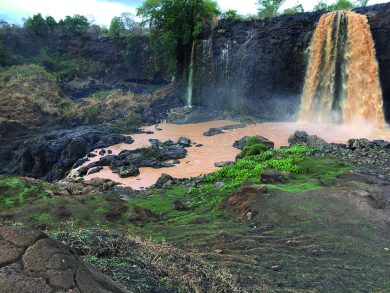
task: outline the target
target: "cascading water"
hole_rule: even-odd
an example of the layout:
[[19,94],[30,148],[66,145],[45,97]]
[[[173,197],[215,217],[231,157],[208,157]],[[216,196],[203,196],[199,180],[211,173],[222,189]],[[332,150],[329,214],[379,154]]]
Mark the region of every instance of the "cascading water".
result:
[[192,107],[193,86],[194,65],[194,56],[195,42],[193,42],[192,47],[191,54],[191,58],[188,76],[187,93],[187,105],[188,107]]
[[382,93],[379,80],[378,66],[376,58],[376,54],[369,24],[366,16],[351,12],[339,11],[328,13],[322,16],[313,36],[310,56],[301,103],[300,122],[334,122],[353,123],[358,120],[363,119],[379,127],[383,127],[385,123],[383,107]]

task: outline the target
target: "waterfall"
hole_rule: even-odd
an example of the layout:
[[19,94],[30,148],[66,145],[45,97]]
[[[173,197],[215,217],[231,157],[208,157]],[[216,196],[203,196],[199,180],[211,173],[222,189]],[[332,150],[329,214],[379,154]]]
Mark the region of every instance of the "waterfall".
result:
[[353,123],[361,119],[381,127],[385,124],[383,108],[383,103],[374,43],[366,16],[351,12],[339,11],[324,14],[321,18],[314,33],[311,46],[310,58],[306,74],[304,88],[301,100],[300,122],[328,122]]
[[224,46],[223,50],[222,48],[222,53],[221,57],[222,59],[222,63],[224,67],[225,74],[227,77],[228,73],[229,57],[229,43],[226,43]]
[[188,76],[187,91],[187,105],[188,107],[192,107],[193,86],[194,67],[194,56],[195,42],[192,43],[191,58]]

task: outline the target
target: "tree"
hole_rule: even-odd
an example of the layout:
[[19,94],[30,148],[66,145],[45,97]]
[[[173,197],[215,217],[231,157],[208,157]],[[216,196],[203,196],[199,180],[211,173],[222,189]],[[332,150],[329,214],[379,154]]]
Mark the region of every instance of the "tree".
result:
[[230,9],[222,13],[221,17],[223,18],[230,19],[238,19],[243,18],[238,14],[237,10]]
[[164,52],[164,56],[168,64],[171,71],[176,71],[176,75],[181,75],[183,69],[178,66],[183,64],[191,51],[192,43],[201,33],[205,22],[219,14],[218,4],[213,0],[146,0],[142,6],[137,10],[137,15],[144,19],[144,23],[150,27],[152,35],[151,35],[154,46],[159,52]]
[[274,17],[278,15],[278,12],[280,8],[285,2],[287,0],[258,0],[259,7],[258,11],[259,17],[263,19],[264,18]]
[[120,41],[121,37],[122,37],[125,30],[125,27],[120,17],[114,17],[111,21],[111,22],[108,33],[111,38],[115,41],[117,42]]
[[339,0],[334,4],[329,6],[329,10],[348,10],[352,9],[356,7],[351,1],[347,0]]
[[323,11],[329,10],[329,8],[326,2],[322,1],[320,1],[314,6],[313,11],[318,11],[325,10]]
[[90,26],[90,22],[89,21],[85,16],[79,15],[76,15],[72,16],[66,16],[65,19],[60,20],[58,24],[65,32],[72,36],[78,35],[79,36],[83,35],[87,31]]
[[356,0],[357,5],[361,7],[369,5],[368,4],[369,0]]
[[290,14],[303,13],[304,11],[303,5],[298,3],[296,5],[290,8],[285,9],[283,12],[283,14]]
[[358,0],[355,2],[353,2],[349,0],[339,0],[333,4],[329,5],[324,1],[322,0],[314,7],[313,11],[324,10],[328,11],[339,10],[349,10],[355,8],[359,6],[365,6],[368,4],[368,0]]
[[55,19],[51,16],[47,16],[45,20],[47,25],[50,30],[53,30],[57,25],[57,23]]
[[45,19],[44,19],[40,13],[38,14],[37,14],[32,17],[30,17],[26,20],[25,25],[26,29],[31,32],[37,35],[42,37],[46,37],[48,33],[48,27]]

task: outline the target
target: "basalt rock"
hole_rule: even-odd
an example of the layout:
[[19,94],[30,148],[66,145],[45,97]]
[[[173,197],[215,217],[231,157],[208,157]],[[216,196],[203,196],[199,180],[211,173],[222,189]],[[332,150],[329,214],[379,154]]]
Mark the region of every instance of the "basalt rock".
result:
[[118,155],[109,155],[102,157],[99,161],[88,164],[87,166],[82,167],[74,174],[78,176],[83,176],[87,174],[89,169],[98,167],[109,166],[114,173],[118,173],[121,178],[125,178],[139,175],[139,168],[144,167],[160,168],[169,167],[173,167],[176,160],[185,158],[187,154],[187,150],[181,145],[170,140],[162,142],[155,140],[150,148],[142,148],[134,150],[124,150]]
[[90,292],[126,292],[110,279],[99,272],[93,267],[85,262],[78,256],[74,250],[56,241],[51,239],[46,235],[36,230],[24,229],[15,229],[4,226],[0,228],[0,289],[3,292],[15,293],[22,292],[28,293],[75,292],[85,293]]
[[319,137],[315,135],[310,135],[303,131],[296,131],[295,133],[288,138],[289,145],[292,146],[298,144],[299,144],[323,150],[330,149],[331,145],[324,140]]
[[169,175],[164,173],[164,174],[161,175],[155,184],[155,187],[160,189],[163,188],[163,187],[167,182],[172,181],[174,180],[172,176]]
[[25,142],[20,152],[18,152],[14,158],[15,169],[11,172],[20,175],[43,179],[49,181],[55,181],[63,178],[66,174],[79,159],[85,156],[94,149],[99,148],[103,148],[120,143],[131,143],[134,141],[130,138],[119,134],[115,134],[105,130],[97,130],[99,129],[81,127],[69,130],[61,130],[48,133],[29,140]]
[[[240,139],[235,141],[233,145],[233,147],[243,150],[245,147],[247,143],[250,138],[249,136],[245,136]],[[271,149],[274,148],[274,142],[273,142],[262,136],[257,135],[255,136],[259,142],[259,144],[262,144]]]

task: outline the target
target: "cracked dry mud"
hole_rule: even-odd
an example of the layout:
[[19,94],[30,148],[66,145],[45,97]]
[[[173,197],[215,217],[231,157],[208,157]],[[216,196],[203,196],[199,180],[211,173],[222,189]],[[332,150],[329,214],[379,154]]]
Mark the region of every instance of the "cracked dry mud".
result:
[[119,287],[111,280],[96,270],[95,268],[81,260],[74,250],[50,238],[43,233],[35,230],[27,229],[18,229],[7,227],[0,227],[0,292],[15,293],[19,292],[30,293],[72,292],[76,293],[89,292],[126,292]]

